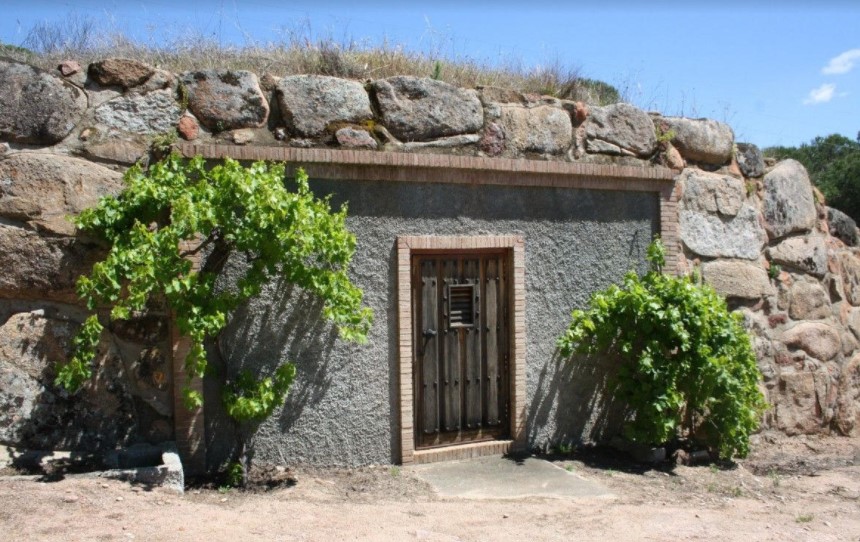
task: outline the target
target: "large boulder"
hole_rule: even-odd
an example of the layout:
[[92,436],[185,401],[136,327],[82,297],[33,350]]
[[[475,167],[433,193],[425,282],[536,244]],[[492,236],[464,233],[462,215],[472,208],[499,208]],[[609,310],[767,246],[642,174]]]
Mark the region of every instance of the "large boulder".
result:
[[218,132],[237,129],[262,127],[267,121],[269,113],[269,105],[260,88],[257,76],[249,71],[237,70],[207,70],[201,71],[186,72],[180,75],[180,81],[187,93],[188,107],[198,120],[209,129]]
[[174,129],[177,124],[182,111],[180,106],[171,90],[162,90],[146,93],[129,93],[106,102],[95,109],[95,120],[104,126],[108,134],[122,133],[144,135],[151,135],[163,133]]
[[156,68],[137,60],[121,58],[109,58],[90,64],[88,70],[89,76],[99,84],[105,86],[120,86],[126,89],[138,86],[145,82],[156,72]]
[[720,294],[728,297],[754,300],[767,296],[773,295],[777,292],[771,283],[766,271],[760,267],[744,262],[718,260],[705,263],[702,267],[702,276],[705,282],[711,285]]
[[592,140],[596,140],[608,143],[640,157],[646,157],[652,155],[656,149],[657,143],[654,126],[648,114],[632,105],[624,103],[619,103],[601,107],[591,107],[585,125],[587,143]]
[[134,427],[134,404],[125,387],[122,362],[109,341],[103,340],[97,350],[95,375],[75,395],[53,385],[57,366],[70,358],[72,341],[78,325],[69,319],[49,318],[39,311],[14,314],[0,325],[0,442],[15,446],[39,449],[92,450],[113,448],[128,441]]
[[736,143],[737,150],[736,157],[740,170],[745,177],[759,177],[763,175],[765,167],[763,155],[761,151],[756,145],[749,143]]
[[827,207],[828,216],[829,230],[832,235],[840,240],[848,246],[858,246],[858,235],[856,222],[846,214],[834,208]]
[[477,94],[474,90],[461,89],[446,83],[428,78],[421,78],[410,76],[396,76],[385,79],[373,81],[371,86],[384,126],[396,137],[402,140],[416,141],[476,132],[483,126],[483,110]]
[[559,154],[566,151],[571,145],[573,134],[573,130],[569,114],[562,109],[546,105],[529,108],[515,105],[500,106],[500,116],[498,123],[504,134],[504,142],[506,150],[544,154]]
[[29,224],[39,230],[62,235],[74,235],[76,229],[67,216],[78,214],[84,209],[95,205],[102,196],[119,193],[123,186],[120,173],[91,162],[66,156],[46,153],[22,153],[12,154],[0,160],[0,216]]
[[707,257],[757,259],[767,240],[767,236],[761,224],[756,207],[746,201],[746,188],[743,181],[729,176],[705,172],[697,169],[689,168],[684,170],[677,180],[682,191],[679,208],[680,237],[687,248],[699,255]]
[[371,110],[369,97],[362,84],[355,81],[320,75],[297,75],[282,78],[277,84],[279,104],[284,121],[293,133],[303,137],[314,137],[324,134],[333,123],[360,123],[371,119],[373,115]]
[[774,416],[777,428],[789,435],[818,433],[827,422],[828,414],[832,416],[833,412],[828,412],[826,404],[826,397],[830,387],[830,376],[825,366],[814,364],[797,370],[783,371],[779,376],[779,383],[776,389],[777,395],[769,399],[774,406]]
[[670,140],[685,159],[706,164],[723,165],[731,160],[734,146],[734,133],[728,125],[711,119],[693,119],[682,117],[657,117],[653,119],[655,125],[663,134],[673,133],[674,137]]
[[818,282],[810,281],[797,281],[792,286],[790,292],[790,297],[789,316],[795,320],[813,320],[826,318],[832,314],[829,296],[825,290]]
[[842,342],[838,330],[829,324],[818,322],[800,322],[793,327],[785,331],[782,337],[782,342],[790,348],[802,350],[811,357],[821,361],[828,361],[834,358],[841,352]]
[[65,138],[73,129],[87,107],[87,96],[80,89],[56,76],[31,66],[0,58],[0,139],[22,143],[41,144],[54,144]]
[[43,237],[32,231],[0,223],[0,252],[3,256],[3,266],[0,272],[0,298],[41,299],[70,302],[79,301],[75,292],[75,284],[78,277],[91,271],[92,265],[104,257],[104,249],[87,244],[80,239],[65,237]]
[[767,240],[767,235],[761,224],[757,208],[745,202],[734,217],[726,217],[711,213],[681,209],[679,218],[680,236],[685,246],[693,252],[701,256],[719,258],[737,258],[754,260],[758,258]]
[[805,232],[810,230],[814,227],[817,214],[816,211],[812,186],[805,168],[798,162],[792,159],[788,159],[781,162],[765,175],[764,180],[763,214],[768,232],[772,238],[778,238],[796,232]]
[[768,249],[768,254],[773,261],[781,265],[789,266],[809,274],[822,278],[827,273],[827,250],[825,238],[819,235],[807,235],[798,237],[791,237]]
[[681,202],[682,208],[686,210],[712,213],[729,217],[736,216],[740,211],[745,199],[746,191],[743,181],[730,176],[714,174],[691,168],[683,171],[678,180],[681,184],[683,193]]

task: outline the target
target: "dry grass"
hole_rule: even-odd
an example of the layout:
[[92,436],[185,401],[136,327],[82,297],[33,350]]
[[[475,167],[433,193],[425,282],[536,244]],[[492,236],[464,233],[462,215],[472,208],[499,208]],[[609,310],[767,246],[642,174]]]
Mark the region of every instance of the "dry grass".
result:
[[352,39],[316,38],[308,29],[289,32],[281,42],[261,44],[250,43],[241,47],[221,45],[213,39],[197,34],[161,39],[158,46],[137,42],[120,32],[103,32],[89,19],[70,16],[62,24],[40,23],[33,27],[21,47],[0,44],[0,54],[47,69],[55,68],[60,61],[71,58],[83,64],[109,57],[133,58],[175,72],[197,69],[223,68],[249,70],[261,75],[322,74],[359,80],[376,79],[397,75],[433,77],[460,87],[494,86],[599,104],[615,103],[620,99],[618,91],[607,83],[581,77],[578,70],[557,61],[545,67],[530,69],[513,62],[502,65],[494,65],[464,56],[451,57],[437,54],[409,51],[398,45],[361,43]]

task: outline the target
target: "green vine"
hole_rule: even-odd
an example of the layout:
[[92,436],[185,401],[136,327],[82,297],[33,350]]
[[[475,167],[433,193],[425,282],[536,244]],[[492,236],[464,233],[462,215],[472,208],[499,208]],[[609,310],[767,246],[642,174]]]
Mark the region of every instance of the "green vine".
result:
[[234,419],[239,421],[260,420],[265,419],[279,406],[283,404],[285,396],[295,378],[296,370],[295,366],[289,362],[278,367],[273,378],[265,378],[257,382],[248,371],[242,371],[233,385],[228,387],[224,397],[227,413]]
[[728,311],[725,301],[710,286],[698,284],[690,277],[675,277],[661,273],[665,260],[663,245],[656,239],[647,250],[651,269],[641,278],[632,272],[627,274],[621,286],[613,286],[592,296],[588,310],[573,310],[571,324],[558,342],[561,353],[569,358],[573,353],[617,355],[621,361],[612,383],[612,391],[625,401],[630,411],[625,428],[625,435],[633,441],[658,446],[678,436],[688,437],[714,450],[722,458],[745,457],[749,450],[749,435],[756,430],[766,403],[757,386],[760,376],[748,334],[743,327],[740,313]]
[[[174,153],[145,171],[136,164],[125,173],[126,187],[118,197],[106,197],[74,219],[79,228],[105,240],[111,248],[106,258],[93,266],[92,274],[78,278],[77,291],[92,312],[104,305],[111,306],[110,320],[124,320],[145,309],[152,300],[165,300],[174,315],[179,332],[191,339],[191,348],[183,364],[188,379],[204,375],[208,364],[203,340],[216,335],[225,327],[229,312],[248,299],[260,293],[263,284],[278,276],[322,298],[324,316],[336,325],[342,338],[364,343],[372,321],[371,309],[362,306],[362,292],[345,274],[355,249],[355,237],[345,228],[346,208],[332,213],[328,200],[315,199],[309,188],[307,175],[299,168],[292,191],[285,188],[284,165],[258,162],[246,168],[230,159],[208,170],[201,156],[187,161]],[[296,372],[289,362],[258,383],[246,373],[224,397],[227,411],[239,420],[263,418],[282,402]],[[59,368],[56,383],[74,391],[92,376],[92,364],[103,326],[95,314],[89,317],[73,341],[74,352],[69,362]],[[230,253],[244,253],[249,264],[233,290],[215,290],[215,280]],[[191,408],[202,405],[202,396],[185,385],[183,392],[186,405]],[[204,257],[200,270],[192,270],[192,257]]]

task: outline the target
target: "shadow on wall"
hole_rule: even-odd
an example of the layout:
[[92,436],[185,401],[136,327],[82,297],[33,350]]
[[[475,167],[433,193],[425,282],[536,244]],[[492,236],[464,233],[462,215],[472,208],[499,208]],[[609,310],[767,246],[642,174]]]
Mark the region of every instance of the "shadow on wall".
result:
[[259,378],[271,375],[280,364],[289,360],[297,366],[296,378],[287,396],[284,406],[262,427],[252,423],[243,427],[248,439],[248,454],[252,461],[254,454],[254,434],[275,424],[272,430],[285,433],[290,431],[307,407],[317,405],[340,373],[330,363],[332,347],[337,337],[337,330],[322,316],[323,303],[315,296],[282,280],[266,286],[260,296],[237,309],[215,344],[208,345],[211,374],[220,378],[205,378],[204,389],[208,462],[210,468],[216,468],[233,458],[238,448],[237,426],[227,415],[222,405],[223,377],[231,379],[245,369]]
[[[397,249],[396,245],[392,245],[389,253],[388,262],[386,307],[387,319],[385,325],[389,326],[388,339],[388,375],[389,405],[390,455],[392,462],[401,461],[402,436],[400,430],[400,389],[403,384],[399,372],[399,338],[398,327],[399,317],[398,306]],[[411,375],[404,375],[403,378],[411,378]],[[381,315],[376,316],[378,323]]]
[[[620,435],[628,412],[624,403],[611,393],[610,384],[619,364],[618,360],[601,357],[576,354],[570,358],[563,358],[557,349],[551,361],[542,368],[538,380],[538,389],[544,392],[535,394],[529,408],[527,423],[529,442],[536,442],[539,429],[548,425],[556,428],[542,444],[546,452],[551,447],[562,445],[575,445],[593,442],[604,442],[616,435]],[[549,424],[552,417],[555,422]]]
[[136,438],[138,419],[133,398],[125,383],[127,379],[124,366],[110,338],[104,337],[99,346],[92,380],[88,380],[80,390],[72,394],[54,384],[57,363],[65,362],[71,354],[71,340],[79,325],[76,321],[45,316],[45,310],[14,314],[0,326],[12,329],[0,347],[0,443],[31,450],[68,450],[94,452],[127,444]]

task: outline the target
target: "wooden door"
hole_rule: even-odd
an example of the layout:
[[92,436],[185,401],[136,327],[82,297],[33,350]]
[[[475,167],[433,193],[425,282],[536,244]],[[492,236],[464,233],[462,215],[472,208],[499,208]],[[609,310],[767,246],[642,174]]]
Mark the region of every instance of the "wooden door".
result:
[[508,436],[509,371],[508,366],[508,299],[506,254],[428,254],[412,256],[413,285],[414,359],[416,448],[424,448],[451,444],[503,438]]

